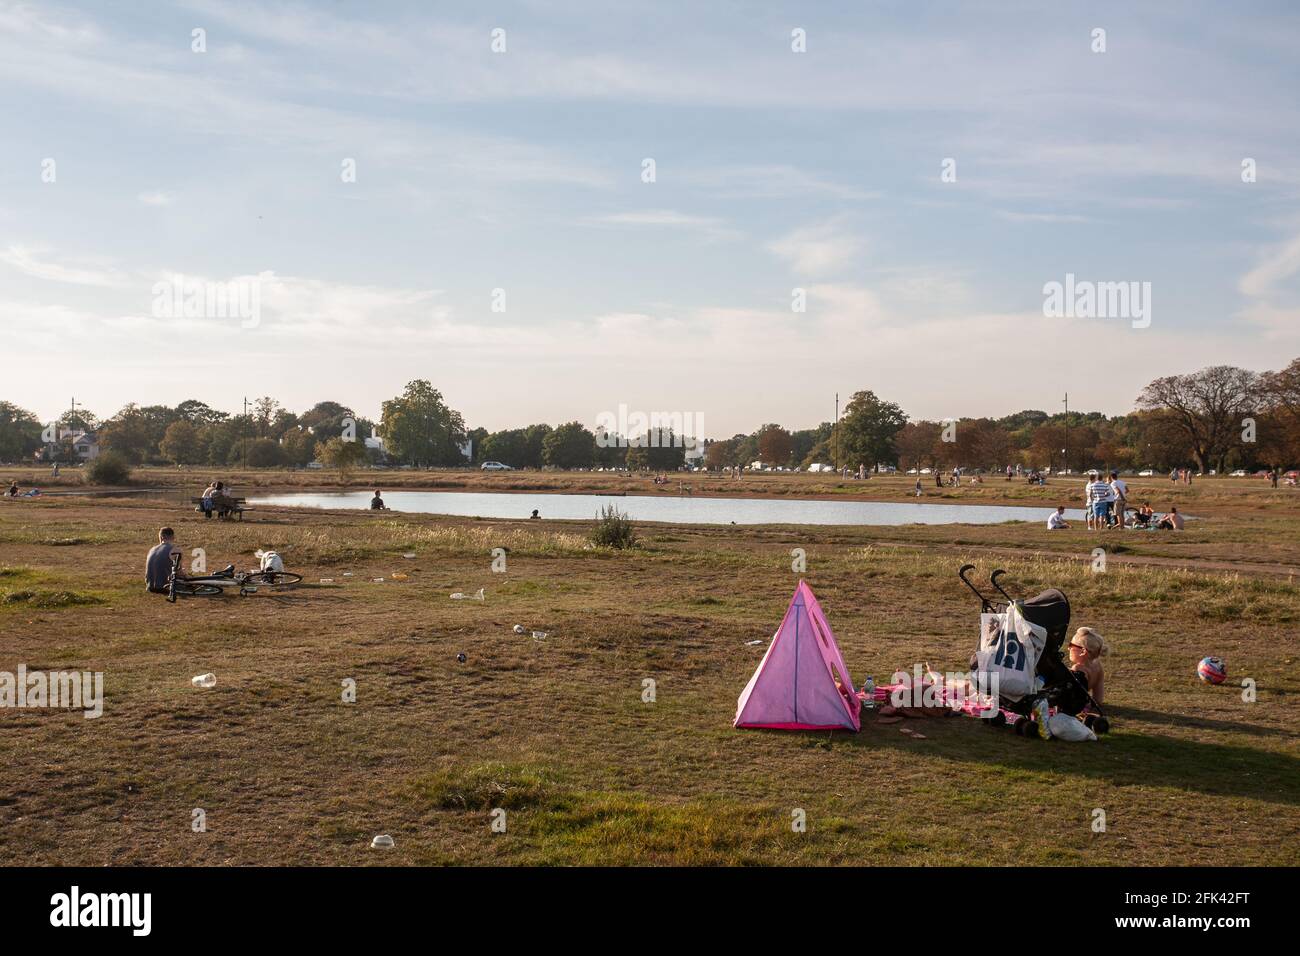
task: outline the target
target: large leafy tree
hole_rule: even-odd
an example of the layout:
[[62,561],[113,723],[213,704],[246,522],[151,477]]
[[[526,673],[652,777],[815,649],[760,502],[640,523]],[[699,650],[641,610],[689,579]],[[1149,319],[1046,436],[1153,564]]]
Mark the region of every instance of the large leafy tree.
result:
[[453,465],[463,463],[464,457],[460,449],[465,440],[465,424],[461,414],[447,406],[440,392],[425,380],[415,380],[408,384],[402,396],[383,402],[381,428],[389,454],[395,459],[416,465]]
[[1252,414],[1259,402],[1259,376],[1251,371],[1231,366],[1222,365],[1209,367],[1194,373],[1161,377],[1151,382],[1138,397],[1138,406],[1143,409],[1163,411],[1182,434],[1191,457],[1202,471],[1211,466],[1222,470],[1228,455],[1240,444],[1243,418]]
[[523,464],[528,467],[539,468],[544,465],[544,444],[546,439],[552,431],[551,426],[544,424],[536,424],[526,427],[523,432],[524,446],[524,459]]
[[304,466],[315,457],[317,445],[316,437],[308,430],[299,425],[285,429],[279,440],[285,463],[300,467]]
[[647,469],[660,471],[677,470],[685,464],[685,449],[683,439],[675,434],[671,428],[651,429],[643,435],[633,440],[631,446],[627,449],[626,464],[629,469]]
[[558,468],[583,468],[592,466],[595,455],[595,435],[580,423],[575,421],[561,425],[543,437],[543,461],[545,465]]
[[907,423],[906,415],[897,404],[882,400],[868,389],[854,394],[847,405],[840,426],[840,462],[875,467],[882,463],[895,463],[894,437]]
[[481,443],[481,461],[497,461],[516,468],[525,466],[524,458],[528,449],[523,429],[510,429],[492,433],[486,436]]
[[758,439],[759,457],[766,464],[781,466],[788,465],[794,448],[792,437],[789,431],[776,424],[765,424],[758,431],[757,435]]
[[176,464],[197,464],[203,461],[207,451],[201,440],[199,429],[187,419],[181,419],[168,425],[158,449],[163,457]]
[[229,418],[228,414],[214,409],[205,403],[195,399],[189,399],[178,404],[175,409],[175,416],[199,427],[215,424]]
[[940,441],[942,428],[938,423],[930,421],[919,421],[906,424],[895,436],[895,448],[898,454],[901,468],[910,466],[918,471],[928,462],[933,466],[937,463],[935,446]]
[[1259,393],[1269,412],[1259,426],[1260,454],[1273,464],[1300,464],[1300,357],[1291,361],[1287,367],[1277,372],[1268,372],[1261,375]]
[[0,401],[0,461],[15,461],[30,456],[41,444],[42,425],[33,413],[5,401]]
[[162,435],[156,427],[158,420],[152,413],[131,402],[98,428],[98,437],[105,450],[116,452],[131,464],[138,464],[155,455]]

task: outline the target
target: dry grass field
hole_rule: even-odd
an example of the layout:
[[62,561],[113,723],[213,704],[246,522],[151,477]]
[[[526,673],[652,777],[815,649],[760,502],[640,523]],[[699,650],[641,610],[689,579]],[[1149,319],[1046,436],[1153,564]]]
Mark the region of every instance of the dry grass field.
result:
[[[242,523],[206,522],[176,503],[181,477],[163,471],[136,476],[155,495],[0,502],[0,671],[82,669],[105,673],[104,716],[39,709],[0,709],[0,847],[8,858],[38,864],[1097,864],[1106,865],[1300,863],[1300,679],[1296,678],[1300,494],[1248,480],[1199,481],[1187,490],[1151,481],[1152,503],[1162,510],[1171,498],[1199,518],[1182,534],[1048,532],[1035,524],[822,528],[640,525],[641,547],[616,552],[588,546],[589,524],[259,508]],[[925,740],[865,717],[861,734],[736,731],[729,726],[738,696],[775,628],[798,578],[789,569],[793,547],[807,549],[809,580],[825,608],[856,682],[928,660],[937,670],[961,669],[975,642],[978,606],[954,576],[960,563],[1005,567],[1023,592],[1059,585],[1071,597],[1075,623],[1096,626],[1112,644],[1106,683],[1113,730],[1096,745],[1028,740],[963,717],[907,721]],[[252,567],[255,548],[275,548],[306,581],[283,592],[170,602],[142,591],[143,557],[162,523],[176,527],[181,548],[205,548],[210,564]],[[648,479],[603,475],[382,474],[382,487],[612,491],[656,493]],[[911,480],[776,476],[743,478],[739,493],[905,498]],[[947,492],[954,501],[1052,503],[1075,483],[1040,489],[994,482]],[[234,476],[237,494],[272,487],[332,487],[330,475]],[[1225,658],[1231,679],[1219,688],[1199,683],[1194,666],[1207,653]],[[691,478],[697,493],[733,491],[720,479]],[[1094,574],[1088,559],[1096,546],[1108,548],[1107,572]],[[495,547],[509,550],[505,574],[490,568]],[[395,850],[368,849],[376,833],[392,834]],[[451,601],[449,593],[482,589],[485,601]],[[1258,701],[1243,702],[1241,678],[1257,681]],[[506,810],[506,833],[491,832],[492,809]],[[193,688],[191,676],[215,672],[216,688]],[[807,832],[791,831],[793,809],[807,811]],[[193,809],[205,811],[207,832],[192,831]],[[341,700],[346,678],[356,680],[356,703]],[[1106,832],[1092,831],[1095,808],[1106,811]],[[644,680],[655,680],[656,701],[642,702]]]

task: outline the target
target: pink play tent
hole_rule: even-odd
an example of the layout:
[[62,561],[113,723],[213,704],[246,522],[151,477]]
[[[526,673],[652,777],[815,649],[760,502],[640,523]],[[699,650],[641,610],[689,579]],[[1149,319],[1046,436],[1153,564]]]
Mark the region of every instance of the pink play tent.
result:
[[799,730],[860,729],[860,706],[848,671],[829,624],[810,587],[801,579],[784,616],[762,660],[739,698],[734,726],[742,728],[766,728]]

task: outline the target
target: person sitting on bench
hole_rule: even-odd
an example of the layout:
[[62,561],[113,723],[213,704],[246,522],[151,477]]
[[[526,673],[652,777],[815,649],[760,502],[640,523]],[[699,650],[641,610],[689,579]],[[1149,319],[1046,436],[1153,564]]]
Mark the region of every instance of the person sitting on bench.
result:
[[212,499],[218,518],[227,518],[237,508],[238,504],[234,498],[230,496],[222,481],[217,481],[214,488]]
[[209,482],[208,486],[203,491],[200,498],[200,510],[203,512],[205,519],[211,519],[214,508],[214,496],[216,492],[216,482]]

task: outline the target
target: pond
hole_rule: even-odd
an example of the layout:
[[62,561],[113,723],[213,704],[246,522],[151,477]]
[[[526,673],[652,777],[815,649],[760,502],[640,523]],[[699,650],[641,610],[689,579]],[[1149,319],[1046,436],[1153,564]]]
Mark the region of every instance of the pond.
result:
[[[689,524],[894,525],[917,524],[993,524],[1011,521],[1045,522],[1052,508],[1045,506],[964,505],[912,502],[835,501],[757,498],[616,496],[584,494],[391,491],[382,496],[393,511],[493,518],[527,518],[535,508],[543,519],[593,519],[604,506],[611,505],[641,521]],[[339,509],[368,509],[371,492],[269,494],[250,498],[249,505],[313,507]],[[1082,510],[1066,510],[1070,521],[1083,521]]]

